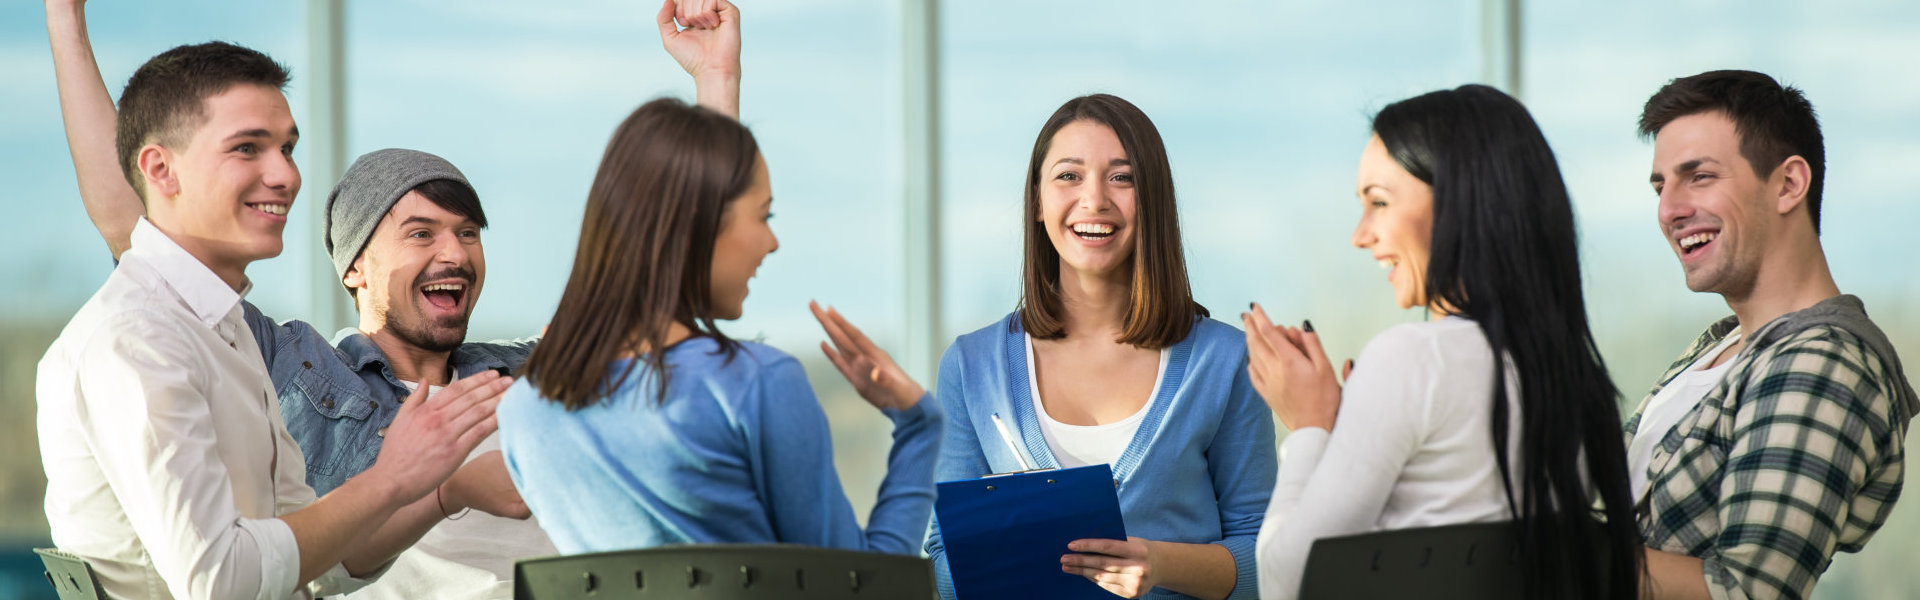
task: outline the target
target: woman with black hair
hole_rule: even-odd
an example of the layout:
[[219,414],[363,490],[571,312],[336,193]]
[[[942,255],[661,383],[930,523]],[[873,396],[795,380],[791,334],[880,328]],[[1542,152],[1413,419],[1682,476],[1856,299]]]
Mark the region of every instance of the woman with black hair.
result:
[[1615,390],[1589,331],[1582,296],[1573,209],[1551,150],[1526,109],[1514,98],[1487,86],[1469,85],[1395,102],[1379,112],[1360,164],[1357,191],[1364,209],[1352,240],[1386,268],[1399,305],[1430,310],[1431,321],[1394,326],[1367,343],[1342,389],[1309,321],[1298,328],[1273,326],[1258,305],[1244,315],[1252,383],[1291,433],[1283,443],[1279,477],[1257,545],[1263,599],[1295,597],[1309,548],[1317,538],[1379,530],[1514,519],[1528,598],[1631,598],[1636,594],[1642,560],[1633,520]]

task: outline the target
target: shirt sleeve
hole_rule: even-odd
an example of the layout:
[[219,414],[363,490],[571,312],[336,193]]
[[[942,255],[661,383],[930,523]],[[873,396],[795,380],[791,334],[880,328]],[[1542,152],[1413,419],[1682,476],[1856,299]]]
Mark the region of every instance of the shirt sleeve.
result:
[[236,507],[227,470],[217,452],[206,384],[189,366],[198,362],[188,334],[153,319],[127,315],[111,319],[81,352],[79,370],[79,422],[102,472],[173,597],[280,599],[293,592],[298,579],[298,549],[289,530],[276,519],[245,519]]
[[[934,481],[951,481],[977,478],[992,473],[989,464],[968,419],[964,383],[966,376],[959,346],[957,342],[945,352],[938,370],[937,395],[945,412],[943,440],[935,473]],[[928,529],[923,549],[933,561],[937,589],[942,600],[954,600],[955,594],[936,514]]]
[[1220,425],[1208,451],[1208,462],[1217,501],[1223,537],[1218,543],[1231,553],[1236,567],[1236,583],[1228,599],[1251,600],[1259,597],[1256,543],[1276,481],[1275,433],[1271,412],[1254,391],[1243,358],[1236,367]]
[[1376,523],[1408,459],[1418,450],[1435,386],[1437,355],[1428,341],[1403,337],[1378,339],[1364,351],[1342,396],[1334,432],[1313,427],[1291,432],[1282,442],[1278,477],[1258,540],[1260,598],[1276,600],[1296,597],[1311,544],[1319,538],[1368,531]]
[[923,397],[915,407],[901,411],[885,411],[895,426],[887,473],[864,532],[856,520],[834,467],[830,433],[825,415],[797,361],[787,357],[766,366],[751,392],[762,396],[753,403],[760,407],[758,460],[763,466],[768,489],[768,513],[780,541],[895,554],[916,553],[933,504],[932,470],[938,447],[940,408],[931,396]]
[[1863,509],[1889,509],[1892,503],[1861,502],[1860,497],[1885,467],[1885,457],[1899,453],[1899,435],[1890,418],[1891,402],[1869,375],[1855,346],[1851,349],[1826,332],[1806,339],[1779,342],[1783,347],[1748,370],[1733,420],[1732,443],[1719,478],[1718,533],[1708,554],[1701,557],[1709,590],[1714,598],[1807,598],[1821,573],[1825,571],[1850,520],[1877,518]]

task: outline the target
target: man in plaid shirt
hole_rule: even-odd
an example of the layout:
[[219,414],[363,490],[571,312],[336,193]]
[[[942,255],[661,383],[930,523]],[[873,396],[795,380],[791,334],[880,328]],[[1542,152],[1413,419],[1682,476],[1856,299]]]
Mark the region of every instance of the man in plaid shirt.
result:
[[1824,155],[1822,138],[1812,107],[1801,92],[1754,71],[1715,71],[1672,81],[1646,102],[1639,131],[1656,142],[1651,183],[1659,196],[1659,225],[1680,261],[1690,290],[1721,294],[1735,314],[1709,327],[1667,371],[1625,425],[1640,526],[1645,537],[1650,588],[1660,598],[1806,598],[1836,550],[1858,552],[1890,513],[1902,487],[1905,427],[1920,405],[1886,336],[1869,320],[1858,297],[1840,293],[1829,271],[1818,236]]

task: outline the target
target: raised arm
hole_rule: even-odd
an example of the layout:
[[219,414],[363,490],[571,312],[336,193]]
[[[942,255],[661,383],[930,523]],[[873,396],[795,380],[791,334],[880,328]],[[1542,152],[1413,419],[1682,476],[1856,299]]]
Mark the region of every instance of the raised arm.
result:
[[84,0],[45,0],[47,23],[64,126],[85,210],[115,259],[130,246],[131,231],[144,210],[140,197],[127,181],[118,161],[115,141],[116,111],[93,54],[85,23]]
[[740,48],[739,11],[728,0],[665,0],[656,18],[663,44],[667,51],[695,80],[698,104],[735,118],[739,118]]

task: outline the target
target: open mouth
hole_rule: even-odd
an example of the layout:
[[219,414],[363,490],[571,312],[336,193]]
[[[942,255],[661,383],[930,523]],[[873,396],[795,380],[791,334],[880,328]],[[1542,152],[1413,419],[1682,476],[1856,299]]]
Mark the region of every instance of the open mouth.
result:
[[1110,239],[1116,232],[1116,227],[1110,224],[1100,223],[1079,223],[1071,226],[1070,230],[1075,236],[1084,240],[1095,241]]
[[1707,231],[1693,234],[1680,239],[1678,243],[1682,257],[1694,256],[1718,238],[1718,231]]
[[291,205],[282,203],[248,203],[246,206],[262,213],[273,216],[284,218],[288,213]]
[[439,309],[447,311],[456,311],[461,307],[468,289],[467,285],[463,283],[441,283],[422,286],[421,292],[427,304]]

